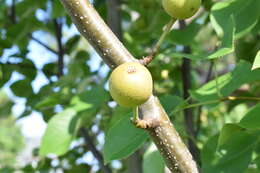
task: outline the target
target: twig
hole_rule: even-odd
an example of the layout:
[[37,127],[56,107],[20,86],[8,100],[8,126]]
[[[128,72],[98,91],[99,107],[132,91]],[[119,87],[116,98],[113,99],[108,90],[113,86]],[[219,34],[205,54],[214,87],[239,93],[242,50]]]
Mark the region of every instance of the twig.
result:
[[47,45],[41,41],[34,37],[30,34],[29,33],[29,38],[33,40],[45,48],[51,52],[55,54],[58,54],[58,52]]
[[158,41],[152,49],[151,54],[139,60],[140,63],[144,65],[148,65],[158,53],[159,49],[165,38],[170,31],[172,27],[176,21],[176,19],[172,18],[168,24],[167,24],[165,29],[160,37]]
[[101,154],[96,148],[91,137],[88,132],[87,129],[82,127],[81,129],[80,127],[80,133],[82,137],[83,137],[86,144],[86,146],[92,153],[97,160],[98,160],[100,167],[104,173],[112,173],[111,169],[107,166],[104,164],[104,160],[102,155]]
[[63,75],[64,61],[64,57],[65,51],[62,44],[62,24],[61,20],[57,19],[54,19],[53,22],[54,22],[56,38],[58,46],[58,71],[57,76],[60,77]]
[[256,101],[260,101],[260,97],[246,97],[240,96],[242,97],[232,96],[226,96],[228,97],[223,97],[215,100],[211,100],[203,102],[192,104],[191,104],[187,106],[185,106],[177,110],[172,112],[171,114],[177,113],[186,109],[193,108],[206,105],[213,104],[224,101],[228,101],[243,100]]
[[[182,73],[183,89],[183,98],[186,99],[190,97],[189,90],[190,88],[191,90],[191,60],[186,58],[183,58],[182,62],[183,61],[181,69]],[[187,134],[193,138],[197,137],[196,136],[196,133],[194,120],[193,111],[192,109],[185,109],[184,112],[184,117]],[[188,138],[188,142],[189,148],[195,160],[199,163],[200,158],[199,155],[199,150],[195,142],[190,138]],[[186,53],[191,53],[191,49],[190,46],[185,46],[183,52]],[[180,29],[182,29],[186,27],[186,24],[183,20],[179,22],[180,24]],[[193,102],[191,100],[187,102],[190,104]]]

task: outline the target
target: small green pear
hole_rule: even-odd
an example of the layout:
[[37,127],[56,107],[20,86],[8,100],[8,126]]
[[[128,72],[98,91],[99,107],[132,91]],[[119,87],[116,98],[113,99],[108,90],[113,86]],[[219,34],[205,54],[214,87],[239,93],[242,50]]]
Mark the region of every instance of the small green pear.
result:
[[163,7],[168,14],[172,17],[176,19],[185,19],[190,17],[194,15],[198,10],[201,4],[201,0],[162,0],[162,3]]
[[109,81],[109,90],[112,97],[118,104],[124,107],[135,107],[143,103],[148,100],[148,99],[152,94],[153,84],[152,77],[149,71],[146,67],[141,64],[137,62],[128,62],[118,66],[118,67],[113,70],[110,76]]

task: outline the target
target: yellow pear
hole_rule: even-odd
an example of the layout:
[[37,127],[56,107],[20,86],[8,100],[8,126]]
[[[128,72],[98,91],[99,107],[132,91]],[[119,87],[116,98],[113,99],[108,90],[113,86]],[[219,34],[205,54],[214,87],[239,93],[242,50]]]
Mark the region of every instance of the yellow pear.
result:
[[118,104],[124,107],[135,107],[143,103],[148,100],[148,99],[152,94],[153,83],[151,74],[147,68],[141,64],[137,62],[128,62],[118,66],[118,67],[113,70],[110,76],[109,81],[109,90],[112,97]]

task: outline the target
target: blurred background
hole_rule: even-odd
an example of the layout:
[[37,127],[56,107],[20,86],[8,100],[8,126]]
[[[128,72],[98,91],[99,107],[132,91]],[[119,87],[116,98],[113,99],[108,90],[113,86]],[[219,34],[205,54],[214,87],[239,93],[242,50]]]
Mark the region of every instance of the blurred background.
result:
[[[92,173],[101,172],[110,173],[114,172],[133,173],[162,173],[166,171],[164,164],[157,150],[145,134],[139,143],[129,145],[134,147],[125,148],[128,154],[117,156],[106,154],[105,143],[113,134],[111,129],[117,123],[125,122],[129,123],[116,131],[128,131],[127,127],[132,125],[126,120],[121,120],[124,114],[128,114],[131,110],[118,107],[108,94],[107,79],[109,75],[109,69],[88,43],[79,33],[66,14],[62,5],[59,0],[1,0],[0,5],[0,173],[23,172]],[[219,134],[225,123],[237,123],[257,101],[253,100],[246,101],[238,100],[227,102],[218,101],[211,105],[207,105],[207,101],[218,98],[216,97],[200,100],[196,95],[197,89],[208,82],[226,74],[232,76],[232,82],[227,75],[220,82],[220,88],[224,91],[219,96],[226,96],[230,94],[240,97],[260,97],[260,71],[250,73],[251,66],[260,47],[259,16],[259,2],[252,0],[248,1],[244,8],[256,16],[253,21],[240,30],[230,43],[236,45],[233,52],[214,61],[206,58],[209,53],[213,53],[223,41],[216,33],[210,17],[212,6],[222,1],[203,0],[201,9],[194,18],[187,20],[185,29],[180,29],[183,23],[175,23],[175,31],[171,32],[163,44],[161,50],[156,58],[148,67],[154,78],[154,91],[161,101],[196,160],[200,164],[207,163],[207,157],[214,159],[219,157],[204,155],[215,151],[205,147],[210,137]],[[170,18],[164,11],[159,0],[95,0],[91,2],[105,21],[133,55],[138,58],[148,55],[161,34],[164,26],[169,22]],[[72,108],[80,118],[72,135],[67,133],[61,134],[65,138],[60,148],[51,147],[52,138],[47,137],[42,141],[49,121],[61,114],[69,114]],[[255,156],[251,157],[250,151],[250,159],[246,160],[246,165],[237,172],[253,171],[259,172],[257,164],[251,160],[258,158],[258,152],[254,152]],[[191,104],[197,101],[204,101],[207,106],[197,106],[192,109],[180,110],[187,101]],[[206,59],[183,59],[181,53],[187,53],[195,55],[202,55]],[[118,149],[116,145],[112,142],[107,144],[109,151]],[[240,72],[253,78],[241,77],[234,70],[245,69]],[[49,123],[53,128],[59,132],[58,125]],[[213,169],[218,164],[210,166],[204,170]],[[233,4],[241,4],[240,0],[235,0]],[[56,152],[47,155],[47,150]],[[110,163],[104,166],[104,160]],[[58,121],[66,123],[66,119]],[[121,141],[123,145],[129,141]],[[195,93],[191,96],[188,91]],[[212,87],[208,86],[209,93]],[[214,94],[219,94],[214,89]],[[241,163],[236,160],[234,163]]]

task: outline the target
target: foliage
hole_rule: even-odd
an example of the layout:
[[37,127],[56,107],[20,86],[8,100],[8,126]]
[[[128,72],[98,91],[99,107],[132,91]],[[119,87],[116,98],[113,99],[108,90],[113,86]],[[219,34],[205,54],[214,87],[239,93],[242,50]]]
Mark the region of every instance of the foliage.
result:
[[[130,156],[138,150],[142,158],[143,172],[150,172],[154,170],[162,171],[164,166],[157,150],[152,147],[146,132],[135,128],[129,120],[132,115],[131,110],[121,108],[113,102],[107,90],[107,81],[109,73],[105,64],[100,61],[89,45],[77,31],[61,5],[60,1],[42,0],[16,0],[15,9],[11,1],[0,1],[0,88],[10,89],[11,93],[16,97],[25,98],[25,110],[18,118],[28,117],[33,111],[39,112],[48,126],[42,140],[39,150],[35,150],[36,164],[29,164],[24,166],[12,164],[23,145],[19,130],[14,124],[14,120],[10,112],[15,103],[8,101],[0,96],[0,172],[10,172],[15,169],[24,172],[48,172],[60,170],[64,172],[101,172],[101,168],[96,161],[87,162],[83,159],[89,155],[93,158],[90,147],[86,145],[78,131],[82,127],[86,128],[89,132],[97,149],[103,154],[105,162],[115,172],[122,172],[131,169],[129,164]],[[192,106],[188,101],[183,99],[184,92],[183,88],[184,82],[182,74],[183,56],[191,60],[190,85],[190,100],[199,105],[192,108],[194,126],[198,134],[195,138],[195,143],[201,151],[200,159],[202,168],[205,173],[229,173],[260,172],[259,114],[260,78],[259,38],[260,30],[260,0],[227,0],[223,1],[203,0],[203,10],[183,29],[178,29],[177,25],[169,34],[161,46],[160,52],[148,67],[153,77],[154,83],[154,92],[159,98],[181,136],[186,142],[190,136],[186,131],[183,109]],[[163,10],[160,0],[126,0],[121,2],[120,10],[122,19],[122,39],[127,49],[137,58],[147,55],[162,33],[162,29],[171,18]],[[104,20],[108,17],[108,9],[105,0],[94,0],[94,5]],[[64,75],[59,74],[60,66],[57,52],[61,51],[57,42],[62,41],[64,55],[62,59],[64,63],[63,71]],[[58,37],[56,23],[60,24],[62,31],[62,38]],[[188,46],[191,52],[183,52],[184,46]],[[120,160],[120,166],[115,166],[114,160]],[[44,85],[39,78],[43,78],[47,81]]]
[[15,121],[14,117],[9,114],[11,114],[10,110],[12,103],[4,93],[4,92],[0,90],[0,141],[0,168],[4,168],[7,169],[7,167],[12,167],[16,159],[16,155],[23,149],[24,145],[24,140],[20,131],[20,129],[16,124],[15,126]]

